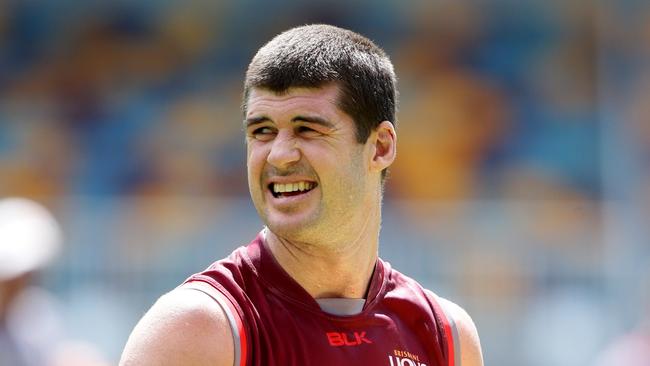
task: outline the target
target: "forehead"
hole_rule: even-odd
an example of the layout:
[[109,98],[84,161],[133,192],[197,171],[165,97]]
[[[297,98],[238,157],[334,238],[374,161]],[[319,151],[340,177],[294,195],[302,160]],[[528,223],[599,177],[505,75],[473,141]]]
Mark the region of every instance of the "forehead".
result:
[[313,113],[331,117],[339,117],[344,114],[338,107],[339,87],[334,84],[328,84],[324,86],[316,88],[289,88],[286,92],[278,93],[267,89],[257,88],[252,88],[248,98],[246,117],[263,115],[274,116],[280,118],[285,115],[290,115],[304,113]]

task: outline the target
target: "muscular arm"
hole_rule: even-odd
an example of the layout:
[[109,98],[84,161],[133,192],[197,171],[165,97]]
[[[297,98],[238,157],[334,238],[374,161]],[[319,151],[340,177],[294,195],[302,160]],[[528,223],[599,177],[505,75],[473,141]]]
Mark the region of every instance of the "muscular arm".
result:
[[473,321],[466,311],[456,304],[443,298],[438,297],[440,304],[448,315],[453,318],[459,333],[460,351],[460,365],[454,365],[457,366],[483,366],[483,360],[479,337],[476,327]]
[[234,346],[232,332],[227,318],[220,306],[206,294],[199,291],[187,289],[180,287],[161,297],[138,323],[128,339],[119,364],[124,366],[137,365],[204,365],[233,366],[234,360]]

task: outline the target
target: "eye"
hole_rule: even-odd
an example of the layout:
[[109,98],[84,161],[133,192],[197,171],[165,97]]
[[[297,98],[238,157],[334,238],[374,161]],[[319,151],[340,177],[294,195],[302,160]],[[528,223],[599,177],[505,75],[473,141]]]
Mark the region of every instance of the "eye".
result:
[[253,135],[274,133],[270,127],[261,127],[254,130],[253,131]]
[[303,126],[305,125],[297,127],[297,133],[301,135],[310,137],[312,136],[316,136],[320,134],[319,132],[307,126]]
[[275,130],[270,127],[266,126],[264,127],[260,127],[255,129],[250,132],[250,135],[254,138],[258,140],[265,141],[271,140],[276,133]]

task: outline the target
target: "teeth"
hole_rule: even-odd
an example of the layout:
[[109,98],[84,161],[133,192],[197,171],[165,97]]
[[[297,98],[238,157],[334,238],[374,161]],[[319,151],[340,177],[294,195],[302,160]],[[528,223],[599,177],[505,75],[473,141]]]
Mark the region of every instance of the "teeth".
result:
[[302,181],[300,182],[283,184],[279,183],[274,183],[272,188],[274,193],[282,193],[289,192],[304,191],[312,189],[315,183]]

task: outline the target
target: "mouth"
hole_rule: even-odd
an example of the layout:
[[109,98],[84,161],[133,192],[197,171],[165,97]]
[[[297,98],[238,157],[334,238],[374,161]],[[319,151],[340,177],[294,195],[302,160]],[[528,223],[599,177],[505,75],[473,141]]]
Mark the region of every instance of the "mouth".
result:
[[312,190],[317,186],[317,182],[303,181],[288,183],[271,183],[267,186],[274,198],[289,197],[298,196],[307,193]]

